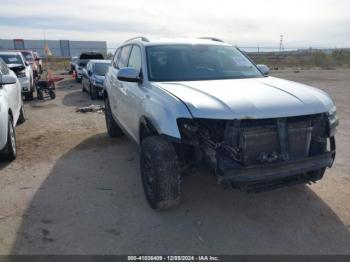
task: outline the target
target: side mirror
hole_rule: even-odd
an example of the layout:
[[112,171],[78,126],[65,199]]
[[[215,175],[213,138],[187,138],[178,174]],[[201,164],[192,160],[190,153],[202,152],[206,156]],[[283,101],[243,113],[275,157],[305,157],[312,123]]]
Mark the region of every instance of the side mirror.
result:
[[118,80],[128,82],[140,82],[141,78],[140,77],[140,72],[134,68],[128,67],[126,68],[124,68],[120,69],[117,76]]
[[16,77],[15,77],[11,75],[0,75],[0,86],[5,85],[15,84],[16,82]]
[[26,61],[25,64],[27,66],[31,65]]
[[262,72],[264,76],[268,76],[270,71],[269,67],[265,65],[259,64],[258,66],[257,64],[257,68],[261,71],[261,74]]
[[89,69],[88,74],[90,76],[92,76],[92,73]]

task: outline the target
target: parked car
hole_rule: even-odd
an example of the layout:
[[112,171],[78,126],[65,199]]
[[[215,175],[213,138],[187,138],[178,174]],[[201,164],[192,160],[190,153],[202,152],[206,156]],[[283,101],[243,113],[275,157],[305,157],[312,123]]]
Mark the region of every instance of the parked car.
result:
[[90,60],[87,64],[86,68],[83,69],[82,84],[82,91],[85,92],[89,92],[90,97],[94,100],[99,98],[103,96],[104,89],[103,85],[105,77],[105,75],[108,69],[111,64],[111,60]]
[[34,57],[36,65],[39,71],[39,74],[42,74],[43,70],[43,66],[42,59],[39,54],[38,52],[33,52]]
[[70,61],[70,69],[71,73],[74,71],[76,66],[77,66],[77,61],[78,63],[79,58],[75,56],[76,57],[72,57]]
[[24,109],[22,100],[21,89],[21,85],[14,72],[9,69],[4,61],[0,57],[0,160],[13,160],[17,157],[16,143],[16,139],[15,126],[24,122],[25,120],[24,113]]
[[181,174],[190,172],[193,167],[203,166],[212,170],[220,184],[247,192],[259,192],[292,185],[316,182],[322,178],[327,167],[331,167],[335,157],[335,134],[338,121],[335,104],[325,92],[310,86],[268,76],[268,67],[253,64],[240,50],[218,39],[162,40],[152,41],[144,37],[129,40],[118,48],[105,78],[105,114],[108,133],[111,137],[121,136],[123,132],[141,146],[140,155],[140,169],[146,198],[153,209],[166,209],[179,203],[181,192]]
[[33,99],[33,94],[35,90],[35,86],[33,72],[32,67],[28,64],[30,63],[26,62],[21,52],[5,51],[1,51],[0,54],[0,58],[6,63],[9,68],[15,72],[20,82],[22,89],[22,93],[28,101]]
[[38,78],[40,74],[40,70],[36,62],[34,52],[29,50],[21,50],[18,52],[21,52],[23,56],[24,57],[26,62],[29,63],[32,68],[33,72],[34,79]]
[[92,60],[103,60],[104,58],[103,54],[96,52],[84,52],[80,54],[79,59],[75,68],[76,82],[80,83],[82,79],[83,70],[86,66],[89,61]]

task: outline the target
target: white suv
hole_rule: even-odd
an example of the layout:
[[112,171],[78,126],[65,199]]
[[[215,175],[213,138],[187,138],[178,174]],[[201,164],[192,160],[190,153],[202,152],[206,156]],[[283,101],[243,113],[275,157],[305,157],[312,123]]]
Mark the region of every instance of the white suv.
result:
[[25,96],[26,100],[32,100],[33,98],[33,94],[35,90],[35,86],[34,79],[33,70],[29,63],[27,62],[26,61],[21,52],[5,51],[1,51],[0,53],[0,57],[8,66],[11,70],[15,72],[20,82],[22,89],[22,94]]
[[15,126],[24,122],[25,121],[23,104],[21,92],[21,86],[14,72],[9,69],[2,59],[0,59],[0,160],[13,160],[17,157],[16,143]]
[[171,207],[179,202],[181,193],[181,175],[198,166],[206,167],[212,171],[220,184],[247,192],[259,192],[297,184],[316,182],[322,178],[326,168],[332,166],[335,156],[335,133],[338,122],[335,105],[331,98],[321,90],[301,84],[268,76],[268,67],[261,65],[256,65],[238,49],[218,39],[167,39],[152,41],[144,37],[127,41],[118,48],[104,80],[107,130],[110,136],[114,137],[125,133],[141,146],[140,168],[146,198],[153,208],[160,209]]

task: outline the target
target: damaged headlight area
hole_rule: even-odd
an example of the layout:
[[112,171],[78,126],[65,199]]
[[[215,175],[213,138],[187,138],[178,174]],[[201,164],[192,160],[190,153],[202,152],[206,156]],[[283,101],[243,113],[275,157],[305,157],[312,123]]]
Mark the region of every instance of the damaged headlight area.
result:
[[334,131],[338,122],[335,111],[325,114],[272,119],[215,120],[207,119],[178,119],[178,125],[181,135],[181,144],[178,148],[182,161],[186,165],[197,164],[209,165],[217,177],[219,182],[249,192],[259,192],[293,183],[302,183],[315,182],[322,178],[323,174],[314,172],[316,170],[322,170],[332,165],[335,155],[335,148]]
[[339,124],[339,120],[337,114],[336,108],[335,106],[327,113],[328,121],[328,130],[329,136],[333,137],[335,135],[337,128]]

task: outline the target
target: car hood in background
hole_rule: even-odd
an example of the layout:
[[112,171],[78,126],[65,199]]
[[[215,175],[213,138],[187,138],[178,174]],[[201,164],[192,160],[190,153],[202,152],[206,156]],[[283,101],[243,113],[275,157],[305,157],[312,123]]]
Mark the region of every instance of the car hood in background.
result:
[[100,81],[104,81],[105,80],[105,76],[101,75],[97,75],[95,73],[93,77],[97,80]]
[[334,105],[332,99],[325,93],[318,89],[302,84],[272,77],[265,78],[243,79],[200,81],[172,82],[158,82],[157,85],[185,103],[193,117],[200,118],[225,119],[253,119],[285,117],[323,113],[331,109]]

